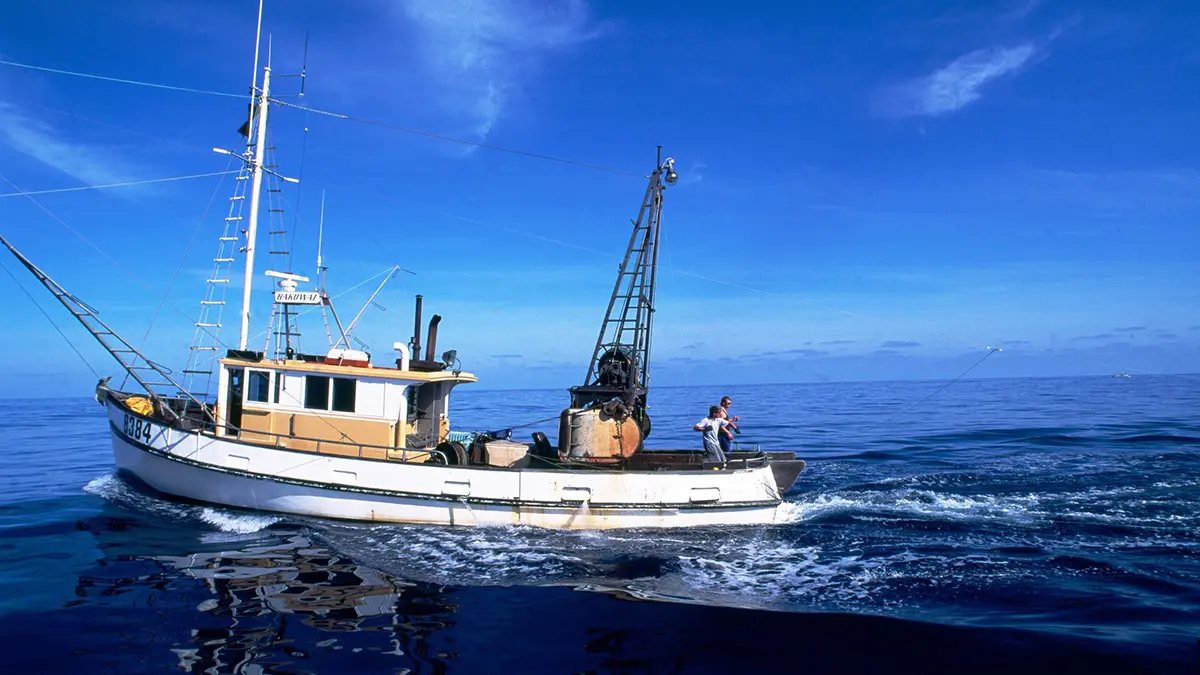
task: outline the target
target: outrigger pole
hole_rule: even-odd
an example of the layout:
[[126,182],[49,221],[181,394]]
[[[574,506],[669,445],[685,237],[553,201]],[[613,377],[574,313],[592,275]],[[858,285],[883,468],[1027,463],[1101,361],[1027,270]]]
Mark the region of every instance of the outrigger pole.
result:
[[169,369],[149,359],[114,331],[98,317],[98,312],[82,300],[70,293],[36,266],[12,245],[7,239],[0,235],[0,241],[34,276],[84,327],[121,366],[147,393],[167,415],[178,418],[178,414],[162,401],[168,395],[158,392],[159,388],[169,387],[176,390],[175,398],[181,395],[196,404],[207,416],[211,417],[208,407],[171,378]]

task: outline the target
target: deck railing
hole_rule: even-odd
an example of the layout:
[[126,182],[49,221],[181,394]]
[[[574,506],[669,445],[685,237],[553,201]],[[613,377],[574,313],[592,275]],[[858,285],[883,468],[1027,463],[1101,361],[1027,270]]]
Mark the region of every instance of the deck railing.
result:
[[[345,440],[333,440],[256,430],[225,424],[216,424],[207,418],[198,419],[187,416],[186,412],[170,426],[189,431],[198,431],[203,435],[215,438],[234,436],[243,442],[259,446],[328,455],[362,458],[364,450],[382,451],[385,459],[402,462],[427,460],[443,453],[435,448],[411,448],[361,443]],[[705,452],[701,450],[689,451],[686,462],[665,462],[654,469],[689,468],[721,468],[728,470],[758,468],[767,464],[770,458],[754,444],[753,448],[736,448],[731,454],[750,454],[750,456],[732,457],[722,466],[704,461]],[[626,470],[640,462],[600,463],[576,462],[530,455],[532,459],[544,465],[567,471],[578,470]],[[635,454],[642,461],[659,454],[663,456],[678,455],[681,451],[651,451]],[[312,445],[312,449],[292,446],[292,442]],[[354,455],[347,454],[350,448],[354,449]],[[332,448],[344,449],[341,453]],[[218,429],[227,433],[218,434]],[[261,438],[246,438],[254,435]],[[400,457],[393,457],[398,452]]]

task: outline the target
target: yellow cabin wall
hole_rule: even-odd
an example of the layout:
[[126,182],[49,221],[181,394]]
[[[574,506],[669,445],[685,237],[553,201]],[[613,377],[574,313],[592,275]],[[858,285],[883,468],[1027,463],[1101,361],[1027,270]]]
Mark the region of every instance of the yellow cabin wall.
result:
[[[359,456],[358,444],[384,447],[362,448],[362,457],[387,459],[387,449],[396,447],[396,429],[407,425],[379,420],[363,420],[329,417],[288,411],[284,412],[244,407],[242,414],[242,439],[247,441],[274,444],[277,435],[279,447],[348,456]],[[332,441],[318,445],[317,441]]]

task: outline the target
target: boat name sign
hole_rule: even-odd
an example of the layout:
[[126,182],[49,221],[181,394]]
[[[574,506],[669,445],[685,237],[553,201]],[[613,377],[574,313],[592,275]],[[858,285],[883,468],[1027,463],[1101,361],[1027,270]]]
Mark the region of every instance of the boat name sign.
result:
[[278,304],[292,304],[315,305],[321,304],[321,296],[319,292],[276,291],[274,294],[274,301]]

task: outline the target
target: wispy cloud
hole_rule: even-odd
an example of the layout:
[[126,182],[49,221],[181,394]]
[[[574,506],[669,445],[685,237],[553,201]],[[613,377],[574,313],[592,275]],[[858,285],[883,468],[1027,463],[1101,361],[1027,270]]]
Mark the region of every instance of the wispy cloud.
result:
[[754,356],[761,357],[788,356],[813,357],[822,357],[830,355],[827,351],[812,349],[801,348],[799,349],[794,349],[771,351],[770,350]]
[[1071,338],[1071,342],[1093,341],[1098,340],[1104,340],[1113,338],[1115,334],[1109,333],[1102,333],[1102,334],[1079,336]]
[[472,0],[407,0],[403,13],[417,26],[424,61],[436,77],[442,90],[440,100],[450,113],[464,117],[478,139],[486,138],[501,116],[511,91],[520,85],[543,60],[563,48],[589,40],[599,33],[585,0],[544,1],[528,0],[497,0],[493,2],[476,2]]
[[135,172],[129,163],[119,158],[111,151],[100,146],[68,141],[60,133],[47,123],[23,115],[17,107],[9,103],[0,101],[0,141],[15,150],[89,185],[115,183],[134,179]]
[[918,342],[908,341],[886,341],[881,344],[881,347],[888,349],[905,348],[918,347],[922,345]]
[[980,99],[983,86],[994,79],[1014,72],[1029,62],[1038,50],[1031,41],[1013,47],[980,49],[964,55],[928,75],[916,78],[887,89],[877,103],[877,112],[884,115],[898,117],[925,116],[942,116],[956,111]]

